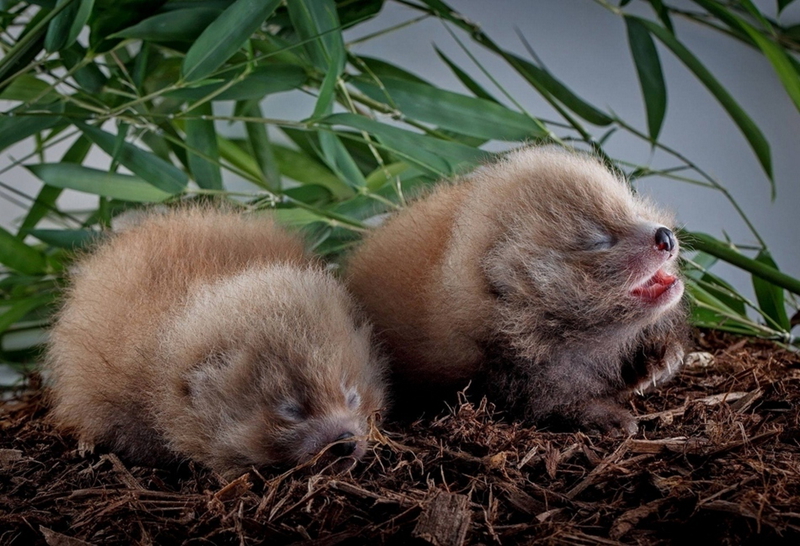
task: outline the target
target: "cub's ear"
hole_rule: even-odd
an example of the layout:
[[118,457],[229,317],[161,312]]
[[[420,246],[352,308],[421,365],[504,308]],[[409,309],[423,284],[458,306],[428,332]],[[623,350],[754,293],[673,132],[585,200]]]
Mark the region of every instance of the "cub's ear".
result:
[[222,375],[229,366],[232,359],[227,352],[215,351],[208,354],[203,358],[196,361],[184,375],[178,387],[180,396],[191,398],[196,398],[201,395],[214,385],[220,385],[223,381]]

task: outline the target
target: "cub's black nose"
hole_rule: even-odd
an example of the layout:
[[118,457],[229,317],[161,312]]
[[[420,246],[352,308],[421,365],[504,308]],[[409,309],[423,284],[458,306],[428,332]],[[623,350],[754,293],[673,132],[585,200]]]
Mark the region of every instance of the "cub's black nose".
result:
[[676,247],[677,243],[674,235],[671,230],[665,227],[659,227],[655,233],[655,242],[658,249],[659,250],[670,252]]
[[332,454],[338,457],[345,457],[350,455],[356,450],[356,444],[354,436],[351,432],[346,432],[337,437],[336,442],[331,446],[330,451]]

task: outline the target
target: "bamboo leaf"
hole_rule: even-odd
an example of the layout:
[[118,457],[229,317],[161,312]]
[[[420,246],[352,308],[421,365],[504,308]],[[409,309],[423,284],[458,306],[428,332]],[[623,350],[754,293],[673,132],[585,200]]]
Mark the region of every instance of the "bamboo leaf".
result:
[[0,151],[24,139],[54,126],[62,119],[60,115],[64,110],[64,104],[59,102],[54,105],[35,110],[13,110],[0,119]]
[[4,333],[10,327],[21,320],[31,312],[54,301],[57,296],[52,293],[35,296],[14,302],[7,310],[0,315],[0,334]]
[[[307,73],[300,66],[281,64],[273,64],[256,68],[240,82],[233,85],[215,96],[213,100],[251,100],[260,99],[270,94],[296,89],[302,86],[307,80]],[[227,83],[223,81],[169,92],[163,96],[173,99],[192,101],[199,100],[215,92]]]
[[345,113],[330,115],[319,123],[328,126],[343,125],[365,131],[377,137],[381,145],[400,159],[410,162],[439,177],[451,176],[463,169],[487,160],[491,156],[488,152],[453,142],[449,142],[390,126],[359,115]]
[[477,97],[489,101],[497,103],[498,101],[479,84],[468,74],[445,55],[442,51],[435,47],[435,49],[439,57],[444,61],[459,80],[468,89]]
[[[774,321],[776,326],[786,331],[791,329],[789,318],[786,311],[784,296],[784,290],[780,287],[768,282],[756,275],[752,275],[752,281],[759,307],[763,313]],[[778,271],[777,265],[768,251],[765,249],[760,251],[755,260]]]
[[666,110],[667,102],[667,94],[658,53],[652,38],[646,28],[634,19],[628,18],[625,19],[629,43],[637,71],[646,109],[650,139],[655,142],[658,138]]
[[188,176],[178,168],[153,154],[126,142],[117,142],[115,136],[97,128],[77,121],[76,125],[83,133],[108,154],[139,177],[156,187],[170,194],[176,194],[181,192],[185,189],[188,182]]
[[273,12],[281,2],[280,0],[237,0],[209,25],[189,49],[182,64],[181,73],[185,81],[197,81],[206,77],[218,68],[243,46],[250,37]]
[[697,232],[686,233],[684,238],[689,246],[694,249],[703,251],[759,277],[764,280],[800,296],[800,280],[791,277],[770,266],[741,254],[737,249],[706,234]]
[[89,244],[97,238],[101,236],[100,232],[88,229],[33,229],[28,231],[28,234],[51,246],[73,250],[87,246]]
[[694,55],[667,30],[652,22],[641,18],[634,18],[643,25],[676,55],[695,75],[715,97],[732,118],[750,144],[771,182],[774,191],[774,184],[770,148],[766,139],[758,127],[727,91]]
[[547,71],[517,56],[498,48],[497,50],[513,68],[538,90],[546,96],[552,96],[576,114],[589,122],[599,126],[605,126],[612,123],[613,119],[575,94],[566,86]]
[[[31,206],[18,231],[18,238],[24,238],[26,232],[36,226],[48,213],[56,208],[56,201],[64,189],[46,185],[44,185],[37,196],[36,200]],[[80,164],[84,159],[88,153],[92,145],[90,140],[83,135],[76,140],[64,154],[61,159],[61,163],[75,163]]]
[[789,5],[795,0],[777,0],[778,6],[778,10],[779,14]]
[[39,103],[44,104],[53,102],[59,99],[58,93],[53,90],[51,85],[37,78],[31,74],[21,74],[11,81],[7,87],[0,94],[0,99],[4,100],[23,101],[29,101],[34,97],[41,96]]
[[[708,0],[694,0],[711,13],[723,20],[734,29],[739,29],[747,34],[770,62],[796,108],[800,111],[800,78],[785,50],[745,20],[732,12]],[[750,9],[760,14],[754,6],[750,5]],[[763,24],[770,25],[765,20]]]
[[320,132],[319,139],[323,155],[328,166],[340,179],[348,185],[355,188],[363,188],[366,184],[366,180],[350,154],[336,134],[329,132]]
[[211,7],[195,7],[190,9],[179,9],[158,14],[148,18],[134,25],[109,36],[109,38],[121,38],[136,39],[153,42],[194,42],[211,23],[222,13],[222,9]]
[[0,227],[0,263],[11,269],[27,275],[34,275],[43,273],[46,268],[46,260],[44,255],[37,250],[30,247],[10,233],[4,229]]
[[94,4],[94,0],[58,0],[57,7],[67,3],[71,4],[61,12],[49,23],[44,44],[47,51],[51,53],[62,49],[68,47],[74,43],[83,27],[87,22],[91,13]]
[[[249,144],[254,158],[257,163],[264,186],[273,191],[278,191],[281,187],[281,176],[265,123],[246,122],[245,127]],[[253,101],[243,105],[242,113],[249,117],[264,117],[257,101]]]
[[381,81],[386,91],[371,83],[362,81],[353,82],[356,87],[374,100],[386,102],[386,92],[390,96],[391,100],[402,113],[412,119],[436,125],[440,127],[478,138],[515,141],[544,137],[546,133],[540,122],[497,103],[444,90],[428,85],[392,78],[386,78]]
[[344,183],[326,167],[304,152],[281,146],[274,146],[274,153],[280,169],[283,174],[293,180],[306,184],[316,184],[326,187],[338,199],[345,199],[355,195],[352,189]]
[[137,177],[93,169],[79,165],[60,163],[44,163],[26,167],[45,183],[52,186],[79,191],[119,200],[138,202],[161,202],[172,195],[159,189]]
[[[221,172],[218,164],[210,161],[193,152],[192,149],[201,152],[206,156],[215,160],[219,159],[219,154],[216,131],[213,120],[194,118],[185,120],[185,139],[187,146],[191,149],[187,150],[189,166],[195,181],[201,188],[218,190],[223,189]],[[208,102],[192,110],[197,116],[209,116],[213,115],[211,102]]]

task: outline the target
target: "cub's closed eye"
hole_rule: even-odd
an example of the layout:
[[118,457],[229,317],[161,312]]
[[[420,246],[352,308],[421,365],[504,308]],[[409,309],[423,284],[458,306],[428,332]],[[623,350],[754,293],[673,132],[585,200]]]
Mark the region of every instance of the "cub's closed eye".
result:
[[616,238],[610,235],[606,235],[590,240],[586,248],[591,251],[607,250],[613,247],[617,242]]
[[350,390],[347,394],[347,406],[351,409],[355,409],[359,406],[361,401],[360,396],[356,391]]
[[297,422],[305,420],[307,416],[306,412],[300,404],[290,402],[282,404],[278,409],[279,414],[288,421]]

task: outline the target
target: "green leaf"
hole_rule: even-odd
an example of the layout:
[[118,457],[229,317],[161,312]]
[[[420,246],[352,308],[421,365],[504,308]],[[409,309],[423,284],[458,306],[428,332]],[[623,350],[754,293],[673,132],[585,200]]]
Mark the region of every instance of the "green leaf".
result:
[[[265,186],[272,191],[279,191],[281,187],[281,175],[269,137],[266,124],[257,122],[245,122],[245,127],[249,144],[253,155],[258,165],[261,176]],[[242,112],[247,117],[264,118],[261,108],[256,100],[243,105]]]
[[0,262],[9,268],[24,274],[34,275],[43,273],[46,268],[46,260],[43,254],[37,250],[30,247],[10,233],[4,229],[0,227]]
[[[796,108],[800,111],[800,77],[785,50],[762,32],[740,17],[709,0],[694,0],[708,11],[726,22],[731,28],[740,30],[748,35],[754,43],[764,54],[773,67]],[[748,9],[760,13],[751,3]],[[765,20],[764,25],[770,25]]]
[[652,22],[641,18],[634,18],[643,25],[676,55],[695,75],[715,97],[732,118],[750,144],[771,182],[774,187],[770,148],[766,139],[758,127],[727,91],[694,55],[667,30]]
[[605,126],[612,123],[613,119],[584,100],[579,97],[560,81],[547,71],[517,56],[500,49],[499,52],[514,69],[538,90],[546,96],[552,96],[576,114],[589,122],[599,126]]
[[73,250],[84,247],[102,235],[100,232],[87,229],[33,229],[28,231],[28,234],[51,246]]
[[368,188],[372,191],[377,190],[385,185],[385,184],[394,180],[402,174],[406,173],[410,170],[414,170],[415,176],[420,173],[404,162],[396,162],[387,165],[378,167],[366,177],[366,183]]
[[435,49],[438,55],[448,66],[453,72],[462,84],[470,90],[476,97],[493,102],[497,103],[498,101],[461,68],[452,61],[441,51],[435,47]]
[[181,70],[184,81],[196,81],[205,78],[217,69],[244,45],[252,35],[280,4],[282,0],[237,0],[209,25],[189,49],[182,64]]
[[457,143],[445,141],[384,124],[359,115],[343,113],[331,115],[319,122],[327,126],[343,125],[365,131],[377,137],[381,145],[399,158],[414,164],[437,176],[444,177],[453,175],[464,169],[485,161],[492,155],[487,152]]
[[664,25],[670,32],[674,34],[674,28],[670,16],[669,11],[663,4],[662,0],[648,0],[656,13],[658,17]]
[[50,304],[56,299],[56,295],[52,293],[32,297],[16,301],[4,312],[0,316],[0,334],[4,333],[10,327],[21,320],[31,312],[43,306]]
[[182,171],[173,165],[155,155],[124,141],[118,143],[115,136],[95,127],[76,121],[76,126],[89,138],[109,155],[136,175],[156,187],[168,193],[173,194],[181,193],[185,189],[188,182],[188,176]]
[[391,78],[381,80],[386,92],[372,83],[359,81],[353,82],[356,87],[374,100],[387,102],[386,93],[390,96],[392,102],[408,118],[436,125],[443,128],[479,138],[515,141],[544,137],[546,133],[539,122],[497,103],[444,90],[428,85]]
[[324,159],[329,168],[343,181],[348,185],[355,188],[363,188],[366,184],[364,176],[353,159],[349,152],[336,134],[329,132],[320,132],[319,139]]
[[[354,64],[361,69],[365,67],[369,69],[362,72],[367,76],[374,76],[380,79],[387,77],[398,79],[402,79],[422,84],[430,85],[427,81],[414,74],[383,60],[365,56],[354,56]],[[363,63],[364,66],[359,66]]]
[[158,14],[109,36],[109,38],[121,38],[136,39],[153,42],[194,42],[202,33],[222,12],[220,8],[206,7],[195,7],[190,9],[179,9]]
[[346,58],[343,40],[335,2],[331,0],[294,0],[286,4],[295,31],[304,42],[303,46],[315,66],[324,73],[334,72],[337,77],[342,73]]
[[[752,281],[754,289],[760,309],[763,313],[774,321],[776,326],[786,331],[791,330],[791,325],[786,310],[784,298],[784,290],[780,287],[768,282],[756,275],[752,275]],[[768,250],[765,249],[760,251],[755,260],[772,268],[778,270],[777,265],[771,256]]]
[[[18,231],[18,237],[24,238],[25,232],[35,227],[39,222],[43,218],[51,211],[56,210],[56,201],[64,189],[51,186],[44,185],[37,196],[36,200],[31,206]],[[61,163],[76,163],[80,165],[88,153],[92,145],[90,140],[84,136],[80,136],[70,147],[64,154],[61,159]]]
[[[214,101],[229,100],[251,100],[260,99],[270,94],[296,89],[302,86],[307,80],[307,74],[301,67],[292,65],[280,64],[265,65],[255,69],[241,81],[231,86],[214,97]],[[210,84],[168,92],[164,96],[169,98],[190,101],[199,100],[215,92],[226,84],[226,82],[219,82]]]
[[[195,181],[201,188],[221,190],[223,186],[221,172],[218,163],[210,161],[193,152],[192,149],[196,150],[214,160],[218,160],[219,156],[216,133],[213,120],[195,118],[197,119],[185,119],[185,143],[191,149],[187,150],[189,166]],[[193,109],[193,114],[199,116],[208,116],[213,115],[211,102],[206,103]]]
[[273,148],[281,173],[291,179],[306,184],[316,184],[326,187],[338,199],[346,199],[355,196],[354,191],[323,165],[303,151],[291,149],[283,146],[277,146]]
[[795,0],[777,0],[778,6],[778,12],[779,14],[790,4]]
[[629,43],[635,64],[646,108],[650,138],[654,143],[658,138],[666,110],[667,102],[667,94],[658,53],[652,38],[646,28],[634,19],[628,18],[625,19]]
[[57,7],[63,4],[70,3],[68,7],[59,13],[49,24],[45,38],[45,49],[49,52],[54,52],[70,46],[75,42],[81,30],[88,20],[94,5],[94,0],[58,0]]
[[21,74],[13,79],[7,87],[0,94],[0,99],[4,100],[23,101],[29,101],[35,97],[41,96],[39,103],[44,104],[53,102],[59,99],[58,93],[53,89],[51,85],[37,78],[31,74]]
[[52,186],[74,190],[120,200],[138,202],[161,202],[172,195],[159,189],[137,177],[115,173],[111,173],[78,165],[62,163],[29,165],[26,167],[45,183]]
[[62,119],[60,115],[65,110],[62,102],[45,108],[23,110],[15,109],[0,118],[0,151],[24,139],[54,126]]
[[730,245],[722,242],[707,234],[696,232],[687,233],[683,238],[691,248],[703,251],[759,277],[764,280],[800,296],[800,281],[760,261],[755,260],[744,255]]

